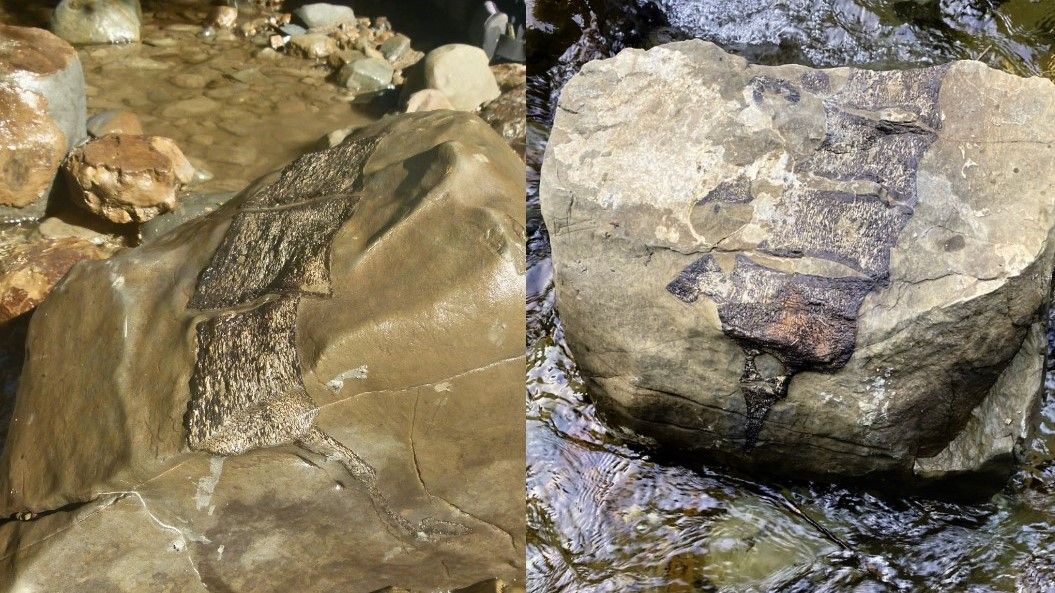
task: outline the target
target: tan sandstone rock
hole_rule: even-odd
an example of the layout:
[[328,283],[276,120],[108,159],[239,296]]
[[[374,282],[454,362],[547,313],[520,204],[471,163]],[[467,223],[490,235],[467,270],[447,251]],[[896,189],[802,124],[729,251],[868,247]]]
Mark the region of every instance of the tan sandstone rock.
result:
[[[73,152],[64,167],[73,200],[91,211],[117,223],[143,222],[174,208],[179,180],[176,166],[166,144],[149,137],[113,134],[91,141]],[[159,150],[156,145],[162,146],[164,150]]]
[[30,240],[0,247],[0,324],[34,309],[51,291],[57,282],[78,262],[106,257],[111,251],[86,240],[77,238]]
[[67,139],[55,120],[47,114],[45,98],[5,82],[0,84],[0,136],[4,139],[0,144],[0,205],[22,209],[44,198],[49,192],[59,166],[66,152]]

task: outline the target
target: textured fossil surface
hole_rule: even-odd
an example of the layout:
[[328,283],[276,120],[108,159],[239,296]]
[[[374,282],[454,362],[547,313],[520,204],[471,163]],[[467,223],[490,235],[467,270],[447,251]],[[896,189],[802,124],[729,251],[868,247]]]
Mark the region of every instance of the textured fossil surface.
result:
[[624,52],[612,59],[590,63],[564,88],[543,168],[539,194],[552,244],[557,303],[569,343],[595,400],[614,419],[647,433],[691,458],[707,457],[779,472],[850,477],[882,472],[912,481],[983,471],[1006,476],[1016,443],[1027,432],[1041,382],[1034,348],[1022,346],[1044,324],[1038,312],[1048,303],[1055,218],[1049,196],[1055,187],[1055,90],[1047,80],[1017,78],[972,62],[894,71],[756,66],[700,40]]
[[486,123],[469,114],[437,112],[396,117],[358,131],[342,145],[301,158],[211,212],[105,261],[75,267],[35,316],[12,426],[0,463],[0,590],[223,591],[370,593],[390,585],[415,590],[457,589],[489,578],[522,583],[524,548],[523,323],[523,278],[523,164]]

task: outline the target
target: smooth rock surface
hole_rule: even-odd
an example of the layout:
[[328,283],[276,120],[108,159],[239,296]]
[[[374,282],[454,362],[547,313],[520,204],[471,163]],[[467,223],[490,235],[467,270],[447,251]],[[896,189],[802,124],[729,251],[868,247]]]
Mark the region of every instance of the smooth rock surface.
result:
[[453,111],[454,107],[444,93],[435,89],[422,89],[410,95],[407,102],[405,110],[409,113],[445,109]]
[[489,67],[489,60],[483,50],[477,47],[461,44],[448,44],[432,50],[425,57],[420,71],[414,74],[414,78],[408,80],[406,96],[415,91],[424,88],[436,89],[444,93],[457,110],[474,111],[482,104],[497,98],[501,93],[494,76]]
[[116,223],[146,222],[159,214],[172,210],[176,203],[176,192],[180,183],[179,169],[190,166],[184,157],[182,162],[176,160],[165,139],[131,135],[112,134],[89,142],[73,152],[63,167],[71,199],[88,210]]
[[[368,592],[391,586],[427,591],[456,589],[493,578],[522,586],[524,565],[523,282],[523,165],[486,123],[469,114],[438,112],[396,116],[359,130],[338,147],[301,158],[278,173],[264,177],[222,208],[109,260],[77,265],[34,315],[11,428],[0,462],[0,516],[26,519],[0,523],[0,587],[13,590],[139,592],[143,591]],[[55,360],[77,360],[56,373]]]
[[141,122],[133,112],[114,109],[102,112],[94,115],[87,120],[87,128],[89,135],[95,139],[110,134],[123,134],[140,135],[144,134]]
[[337,52],[338,48],[336,41],[332,38],[324,34],[318,33],[307,33],[300,35],[296,35],[291,38],[290,43],[291,49],[295,54],[305,58],[314,59],[321,59]]
[[320,29],[336,27],[345,23],[355,23],[356,19],[354,12],[351,7],[326,3],[312,3],[299,7],[293,11],[293,15],[299,19],[306,27]]
[[136,42],[140,40],[141,10],[138,0],[62,0],[53,12],[50,28],[58,36],[73,44],[112,44]]
[[858,477],[879,473],[910,482],[973,475],[997,489],[1028,429],[1042,384],[1044,313],[1049,303],[1055,208],[1055,88],[1049,80],[1019,78],[970,61],[920,70],[884,71],[753,66],[703,41],[624,51],[613,59],[590,63],[564,87],[542,172],[541,204],[552,242],[557,300],[566,336],[594,399],[611,417],[676,449],[688,459],[708,458],[783,474]]
[[391,85],[394,71],[391,65],[380,59],[365,57],[345,65],[339,72],[338,76],[343,86],[356,93],[366,93],[375,92],[387,88]]

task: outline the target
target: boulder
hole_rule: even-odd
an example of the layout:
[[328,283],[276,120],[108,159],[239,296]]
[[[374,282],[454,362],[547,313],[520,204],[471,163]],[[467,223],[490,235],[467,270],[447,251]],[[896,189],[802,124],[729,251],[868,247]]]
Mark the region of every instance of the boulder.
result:
[[326,3],[310,3],[293,10],[293,15],[299,19],[308,29],[322,29],[333,28],[345,23],[356,24],[356,18],[354,12],[351,7]]
[[107,260],[76,265],[33,316],[11,428],[0,461],[0,517],[16,518],[0,522],[0,589],[21,590],[332,592],[364,593],[392,586],[413,590],[450,590],[491,578],[522,585],[524,566],[523,298],[524,290],[523,165],[496,134],[476,116],[451,111],[394,116],[357,131],[338,147],[307,155],[259,180],[221,208]]
[[422,89],[410,95],[407,101],[405,111],[409,113],[444,109],[451,110],[455,109],[446,95],[440,91],[435,89]]
[[1029,428],[1042,386],[1045,318],[1049,300],[1055,221],[1055,88],[1048,79],[1020,78],[969,60],[931,68],[894,71],[753,66],[707,42],[689,40],[590,63],[564,87],[542,170],[541,205],[552,243],[557,302],[566,336],[593,398],[611,419],[651,436],[682,454],[775,473],[842,478],[885,475],[896,485],[918,485],[943,478],[976,477],[998,488]]
[[489,59],[481,48],[462,44],[448,44],[434,49],[427,54],[418,71],[413,73],[405,88],[406,97],[420,89],[435,89],[444,93],[457,110],[474,111],[482,104],[497,98],[501,93],[494,76],[489,67]]
[[0,82],[0,126],[3,130],[4,142],[0,144],[0,171],[4,172],[0,180],[0,216],[5,220],[39,217],[42,213],[56,173],[66,153],[67,138],[55,120],[47,114],[47,103],[43,97],[20,88],[9,82]]
[[141,8],[138,0],[62,0],[55,9],[52,16],[50,27],[55,34],[72,44],[115,44],[136,42],[140,40]]
[[174,160],[175,155],[170,149],[178,150],[170,140],[133,135],[112,134],[89,142],[71,153],[63,167],[71,199],[88,210],[116,223],[145,222],[158,215],[173,209],[176,202],[176,192],[180,184],[180,170],[190,166],[184,157],[182,161]]
[[38,217],[42,214],[61,160],[69,150],[85,138],[86,107],[85,84],[82,67],[76,52],[72,46],[49,32],[41,29],[0,25],[0,120],[9,126],[4,135],[6,141],[0,149],[0,221]]

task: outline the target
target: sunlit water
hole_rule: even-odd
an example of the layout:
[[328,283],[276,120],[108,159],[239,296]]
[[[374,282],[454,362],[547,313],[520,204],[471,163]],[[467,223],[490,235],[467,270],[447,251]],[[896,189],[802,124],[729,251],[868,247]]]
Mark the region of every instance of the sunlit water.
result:
[[762,63],[795,62],[819,66],[855,64],[891,67],[973,58],[1019,74],[1046,74],[1055,37],[1055,1],[938,1],[712,0],[659,0],[658,8],[625,1],[584,0],[561,2],[536,1],[529,44],[534,48],[529,75],[529,163],[528,449],[529,590],[534,592],[699,591],[858,592],[900,591],[1045,593],[1055,591],[1055,389],[1053,374],[1049,373],[1048,396],[1028,459],[1005,489],[985,502],[967,505],[916,498],[895,499],[835,486],[751,481],[711,467],[689,468],[656,460],[646,440],[604,424],[585,395],[555,312],[547,236],[538,210],[537,180],[554,103],[564,82],[587,60],[611,55],[621,48],[686,37],[702,37]]

